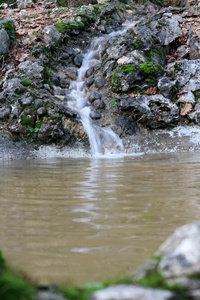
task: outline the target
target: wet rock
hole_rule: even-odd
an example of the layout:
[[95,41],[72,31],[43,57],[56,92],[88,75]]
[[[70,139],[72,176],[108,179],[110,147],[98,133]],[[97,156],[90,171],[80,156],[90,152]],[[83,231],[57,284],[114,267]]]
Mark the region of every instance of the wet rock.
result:
[[44,116],[44,114],[45,116],[47,112],[45,108],[46,107],[41,107],[37,109],[37,115],[40,117]]
[[128,299],[135,300],[171,300],[174,295],[172,292],[160,289],[146,288],[130,285],[117,285],[115,286],[111,286],[106,289],[95,292],[91,297],[91,300],[130,300]]
[[89,117],[90,115],[90,118],[94,120],[101,119],[101,114],[99,112],[95,111],[91,111]]
[[62,35],[54,25],[49,25],[44,28],[44,39],[46,44],[51,45],[52,45],[59,42],[61,39]]
[[97,99],[101,99],[101,94],[100,94],[96,92],[92,92],[90,95],[88,100],[92,103],[93,102]]
[[94,83],[94,78],[95,77],[92,76],[88,77],[85,81],[86,86],[89,87]]
[[93,106],[97,109],[103,109],[105,106],[105,104],[102,100],[98,99],[93,102]]
[[37,98],[37,99],[34,100],[34,106],[37,108],[42,107],[44,103],[42,99]]
[[24,62],[23,62],[18,65],[18,67],[21,72],[21,74],[23,73],[26,78],[33,79],[38,79],[42,78],[42,73],[44,68],[41,65],[38,61],[34,60],[28,60]]
[[78,76],[78,72],[76,68],[74,67],[69,67],[68,69],[67,67],[65,71],[67,76],[72,80],[76,80],[77,76]]
[[6,106],[2,106],[4,107],[0,108],[0,120],[4,120],[8,118],[10,114],[10,108]]
[[94,68],[92,67],[88,69],[85,74],[85,77],[91,77],[89,76],[93,75],[94,72]]
[[106,84],[106,80],[102,77],[100,77],[95,80],[95,84],[96,88],[101,88]]
[[57,86],[53,86],[53,94],[56,95],[63,95],[63,97],[66,93],[66,90],[61,88],[62,87]]
[[76,55],[74,58],[74,64],[78,67],[80,67],[82,65],[82,61],[83,59],[82,55],[78,54],[80,55]]
[[162,258],[158,268],[159,272],[165,277],[181,277],[184,275],[191,275],[199,272],[200,268],[200,223],[198,222],[192,224],[186,225],[179,228],[161,245],[157,253],[162,256]]

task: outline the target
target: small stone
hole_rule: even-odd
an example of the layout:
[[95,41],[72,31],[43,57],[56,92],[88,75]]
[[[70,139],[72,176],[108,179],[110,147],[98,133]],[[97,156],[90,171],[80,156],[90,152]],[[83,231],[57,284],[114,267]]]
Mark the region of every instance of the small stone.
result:
[[96,120],[101,118],[101,114],[100,113],[95,111],[91,111],[89,116],[90,116],[91,119]]
[[31,104],[33,100],[33,97],[31,96],[30,96],[23,98],[21,101],[21,102],[23,106],[27,106]]
[[82,64],[83,59],[82,55],[79,54],[75,56],[74,59],[74,64],[78,67],[80,67]]
[[60,82],[58,78],[57,77],[53,77],[52,76],[51,81],[55,86],[59,86]]
[[37,109],[37,114],[39,117],[44,116],[47,112],[45,108],[46,107],[41,107]]
[[76,80],[77,76],[78,76],[78,72],[76,68],[74,67],[70,67],[65,70],[66,71],[66,75],[72,80]]
[[54,44],[60,41],[62,36],[62,35],[54,25],[49,25],[44,28],[44,39],[47,44]]
[[101,88],[106,84],[106,80],[102,77],[100,77],[95,80],[95,85],[97,88]]
[[34,105],[37,109],[38,108],[43,106],[43,100],[38,98],[34,100]]
[[88,69],[85,74],[85,77],[90,77],[94,72],[94,68],[92,67]]
[[92,103],[93,102],[97,99],[101,99],[101,94],[100,94],[96,92],[92,92],[90,95],[88,100]]
[[86,79],[85,83],[87,87],[90,87],[94,82],[94,78],[95,77],[91,76],[90,77]]
[[97,109],[103,109],[105,106],[105,104],[102,100],[98,99],[93,102],[93,106]]

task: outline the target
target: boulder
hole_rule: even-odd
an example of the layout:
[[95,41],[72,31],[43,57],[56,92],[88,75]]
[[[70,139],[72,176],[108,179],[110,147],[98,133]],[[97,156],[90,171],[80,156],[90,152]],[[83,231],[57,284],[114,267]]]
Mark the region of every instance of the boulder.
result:
[[150,96],[148,95],[136,96],[138,97],[132,97],[125,99],[122,97],[120,101],[120,106],[122,111],[126,111],[136,120],[146,126],[153,129],[160,128],[170,127],[175,125],[179,119],[179,110],[176,104],[173,104],[170,100],[159,94]]
[[4,55],[8,54],[11,42],[8,34],[4,28],[3,28],[1,29],[0,30],[0,42],[1,40],[0,47],[0,55]]
[[188,276],[194,274],[199,273],[200,267],[200,222],[196,222],[196,223],[185,225],[177,229],[160,247],[156,255],[160,255],[162,258],[159,264],[158,271],[165,277],[183,277],[184,274]]
[[44,28],[44,39],[46,43],[46,44],[51,45],[55,45],[53,44],[60,42],[58,41],[62,41],[61,40],[62,35],[54,25],[49,25]]
[[40,61],[34,60],[28,60],[19,64],[18,67],[21,72],[22,76],[31,79],[38,79],[42,78],[42,74],[44,67],[38,62]]
[[107,288],[103,290],[98,291],[93,294],[90,299],[93,300],[168,300],[172,299],[174,295],[172,292],[164,290],[159,289],[147,288],[131,285],[124,285],[120,285],[112,286]]

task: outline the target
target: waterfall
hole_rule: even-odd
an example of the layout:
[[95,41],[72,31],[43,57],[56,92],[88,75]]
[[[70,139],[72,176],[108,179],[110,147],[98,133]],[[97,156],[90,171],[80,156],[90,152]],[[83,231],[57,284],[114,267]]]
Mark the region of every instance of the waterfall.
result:
[[88,51],[84,54],[82,64],[78,71],[78,75],[76,81],[71,81],[69,88],[69,92],[67,96],[69,100],[68,105],[71,109],[77,112],[80,117],[81,121],[88,136],[90,144],[92,155],[101,155],[107,153],[116,153],[116,151],[122,151],[123,145],[119,137],[109,128],[103,128],[96,125],[90,117],[90,104],[88,100],[84,82],[85,78],[85,74],[88,69],[92,67],[101,62],[101,54],[105,44],[111,37],[115,36],[119,36],[124,34],[131,25],[125,27],[125,29],[111,33],[102,37],[97,37],[92,40],[91,45]]

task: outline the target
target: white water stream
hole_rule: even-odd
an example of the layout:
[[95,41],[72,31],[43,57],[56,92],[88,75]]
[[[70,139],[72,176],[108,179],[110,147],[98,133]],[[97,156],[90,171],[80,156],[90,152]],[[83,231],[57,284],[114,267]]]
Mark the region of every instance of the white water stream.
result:
[[77,80],[71,82],[69,89],[68,97],[70,101],[68,102],[68,106],[79,114],[81,121],[88,136],[91,148],[92,155],[96,156],[108,153],[115,153],[123,150],[123,145],[119,137],[109,128],[102,128],[96,125],[90,117],[91,110],[89,101],[88,100],[88,93],[85,86],[85,76],[86,72],[89,68],[93,67],[97,64],[101,63],[101,55],[107,42],[111,37],[124,35],[129,27],[135,25],[135,23],[133,23],[123,29],[101,37],[94,38],[91,43],[90,49],[84,54],[82,65],[79,69],[78,72]]

